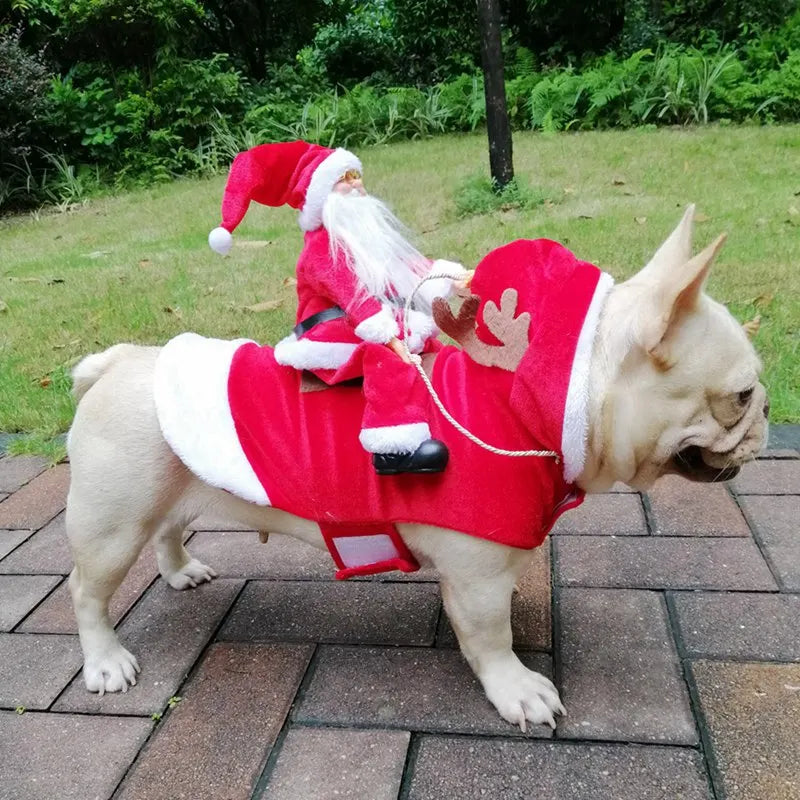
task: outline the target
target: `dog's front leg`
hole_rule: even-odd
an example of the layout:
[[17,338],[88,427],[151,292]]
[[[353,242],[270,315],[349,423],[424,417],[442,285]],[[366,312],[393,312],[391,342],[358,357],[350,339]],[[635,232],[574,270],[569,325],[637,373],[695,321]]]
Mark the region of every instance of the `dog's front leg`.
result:
[[525,667],[513,652],[510,616],[511,599],[514,585],[530,563],[531,553],[451,531],[412,526],[401,531],[406,541],[418,557],[433,563],[440,573],[442,593],[446,610],[455,632],[462,652],[483,686],[487,696],[503,718],[525,730],[528,722],[555,726],[554,715],[564,712],[557,690],[549,679]]

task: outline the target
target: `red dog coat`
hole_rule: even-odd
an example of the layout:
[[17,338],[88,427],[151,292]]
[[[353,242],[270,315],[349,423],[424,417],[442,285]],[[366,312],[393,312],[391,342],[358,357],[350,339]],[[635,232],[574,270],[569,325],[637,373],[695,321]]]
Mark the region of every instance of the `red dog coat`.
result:
[[445,346],[436,356],[431,381],[451,415],[477,436],[499,448],[518,450],[536,449],[555,450],[561,457],[508,457],[482,449],[453,428],[431,403],[429,417],[432,434],[446,443],[451,453],[447,469],[439,475],[378,476],[358,440],[364,401],[360,387],[340,386],[322,391],[300,392],[301,374],[276,362],[271,348],[242,340],[227,342],[185,333],[166,343],[156,365],[155,394],[159,420],[166,440],[187,466],[205,481],[260,505],[269,505],[319,523],[342,577],[394,569],[412,570],[418,566],[393,527],[396,522],[421,523],[451,529],[510,546],[529,549],[540,545],[560,513],[582,502],[583,492],[573,484],[583,468],[587,433],[588,375],[594,336],[605,297],[613,284],[611,278],[553,241],[518,241],[489,253],[476,270],[471,289],[480,297],[477,337],[488,345],[500,345],[486,326],[482,313],[489,300],[499,306],[503,290],[512,286],[518,293],[516,313],[529,312],[528,345],[515,372],[479,365],[460,348]]

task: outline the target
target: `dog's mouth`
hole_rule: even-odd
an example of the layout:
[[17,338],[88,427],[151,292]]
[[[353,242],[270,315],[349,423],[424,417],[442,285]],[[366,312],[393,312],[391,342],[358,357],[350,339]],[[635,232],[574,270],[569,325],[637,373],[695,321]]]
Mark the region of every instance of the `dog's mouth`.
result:
[[696,446],[689,446],[678,452],[672,459],[672,465],[676,472],[688,479],[700,482],[722,482],[730,480],[737,476],[740,470],[739,466],[718,467],[710,465],[704,460],[702,448]]

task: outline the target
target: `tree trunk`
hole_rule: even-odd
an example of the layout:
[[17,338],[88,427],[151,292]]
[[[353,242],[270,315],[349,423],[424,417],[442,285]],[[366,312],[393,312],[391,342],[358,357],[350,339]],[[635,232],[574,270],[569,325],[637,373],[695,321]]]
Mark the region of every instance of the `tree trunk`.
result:
[[500,12],[498,0],[477,0],[481,45],[481,53],[484,81],[491,175],[498,190],[502,189],[514,178],[511,130],[507,111],[504,78],[504,68],[500,24]]

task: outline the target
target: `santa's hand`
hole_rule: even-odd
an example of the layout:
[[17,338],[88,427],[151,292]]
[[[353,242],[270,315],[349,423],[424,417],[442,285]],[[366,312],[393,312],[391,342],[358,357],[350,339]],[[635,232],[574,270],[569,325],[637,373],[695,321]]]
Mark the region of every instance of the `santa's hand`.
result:
[[472,280],[476,270],[467,270],[464,278],[459,280],[454,281],[454,287],[457,293],[464,293],[469,292]]
[[410,354],[403,342],[396,337],[395,337],[385,344],[386,346],[393,350],[405,363],[412,363]]

